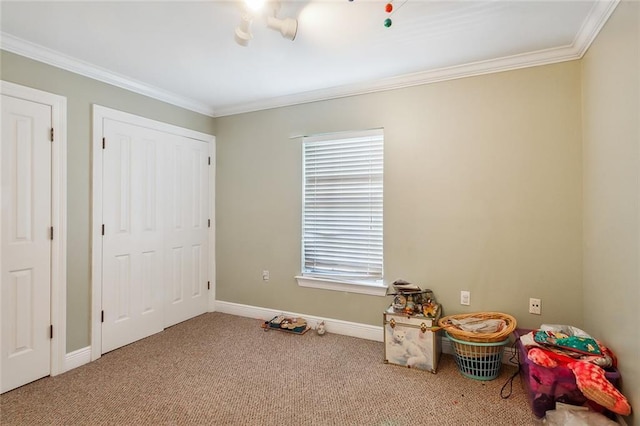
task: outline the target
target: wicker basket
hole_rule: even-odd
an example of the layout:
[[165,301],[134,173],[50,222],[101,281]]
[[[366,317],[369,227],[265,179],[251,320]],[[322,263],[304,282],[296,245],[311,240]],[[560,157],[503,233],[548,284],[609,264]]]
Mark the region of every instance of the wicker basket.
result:
[[[507,314],[496,312],[479,312],[475,313],[462,314],[446,316],[440,319],[438,323],[447,333],[455,338],[463,341],[481,343],[490,343],[501,342],[508,338],[511,333],[515,330],[517,323],[514,317]],[[480,333],[465,331],[461,330],[451,323],[452,319],[460,320],[472,317],[482,319],[501,319],[505,321],[506,327],[499,331],[491,333]]]

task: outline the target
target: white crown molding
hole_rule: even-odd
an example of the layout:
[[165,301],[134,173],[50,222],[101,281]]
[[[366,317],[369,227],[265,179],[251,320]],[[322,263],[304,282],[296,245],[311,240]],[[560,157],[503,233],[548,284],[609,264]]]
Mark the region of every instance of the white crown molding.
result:
[[563,62],[582,58],[601,29],[617,6],[620,0],[602,0],[596,2],[571,45],[456,66],[448,67],[357,84],[341,86],[325,89],[225,106],[218,108],[136,81],[52,50],[15,37],[9,34],[0,32],[0,48],[51,65],[174,105],[212,117],[219,117],[326,100],[397,89],[438,82]]
[[212,107],[203,103],[178,95],[133,79],[123,76],[97,66],[66,55],[57,51],[24,40],[4,32],[0,32],[0,48],[4,50],[96,80],[118,87],[195,112],[214,117],[214,112]]
[[580,57],[576,49],[570,46],[546,50],[451,67],[420,72],[359,84],[342,86],[297,94],[270,99],[240,104],[233,106],[216,109],[216,117],[226,116],[274,108],[365,94],[391,90],[468,77],[513,70],[579,59]]
[[545,65],[580,59],[586,52],[595,38],[617,6],[620,0],[604,0],[595,2],[593,7],[571,45],[548,49],[500,58],[404,75],[361,84],[343,86],[280,97],[276,99],[269,99],[216,109],[216,117],[232,115],[279,107],[283,107],[312,102],[403,88],[420,85],[487,74]]
[[580,58],[585,54],[588,49],[621,0],[607,0],[605,1],[597,1],[594,5],[583,25],[576,36],[573,44],[577,49]]

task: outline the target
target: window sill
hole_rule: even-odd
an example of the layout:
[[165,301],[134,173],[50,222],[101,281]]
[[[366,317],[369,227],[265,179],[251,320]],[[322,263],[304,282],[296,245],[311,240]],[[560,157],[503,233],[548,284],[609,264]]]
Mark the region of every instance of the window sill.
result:
[[313,288],[329,290],[355,293],[378,296],[385,296],[387,292],[387,286],[381,283],[379,284],[342,281],[325,278],[310,277],[302,276],[296,276],[297,283],[301,287]]

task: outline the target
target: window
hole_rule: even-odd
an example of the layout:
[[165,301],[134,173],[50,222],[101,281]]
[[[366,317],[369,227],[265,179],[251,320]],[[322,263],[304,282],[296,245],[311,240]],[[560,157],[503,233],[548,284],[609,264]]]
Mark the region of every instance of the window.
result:
[[[342,286],[310,285],[309,284],[329,281],[350,285],[366,285],[381,288],[383,275],[383,155],[384,141],[382,129],[368,131],[343,133],[303,138],[303,188],[302,277],[297,277],[300,285],[345,290]],[[368,292],[361,289],[355,292]],[[305,281],[300,278],[310,278]]]

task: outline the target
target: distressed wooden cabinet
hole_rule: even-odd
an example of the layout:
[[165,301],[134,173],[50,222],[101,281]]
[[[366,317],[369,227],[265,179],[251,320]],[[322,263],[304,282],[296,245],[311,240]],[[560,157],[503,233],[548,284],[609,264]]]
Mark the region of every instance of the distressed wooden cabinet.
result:
[[437,323],[439,315],[435,318],[430,318],[423,315],[411,315],[401,312],[395,312],[392,306],[384,312],[384,332],[385,354],[384,362],[397,365],[429,371],[435,374],[441,351],[441,346]]

